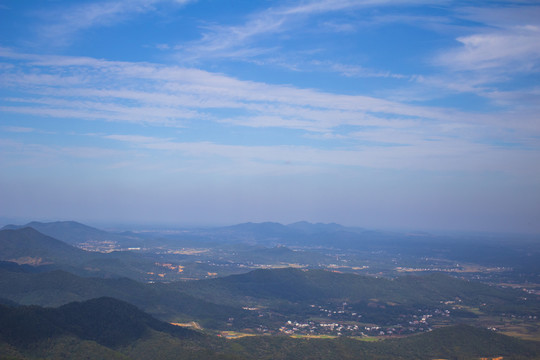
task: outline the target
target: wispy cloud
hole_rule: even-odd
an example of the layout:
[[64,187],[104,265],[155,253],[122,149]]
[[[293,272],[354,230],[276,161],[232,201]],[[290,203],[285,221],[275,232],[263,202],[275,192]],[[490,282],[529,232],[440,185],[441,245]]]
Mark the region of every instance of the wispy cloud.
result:
[[540,24],[540,20],[538,24],[517,26],[508,28],[460,37],[456,39],[462,46],[445,53],[437,58],[437,63],[461,71],[495,70],[509,72],[538,71],[540,62]]
[[[313,0],[299,3],[292,6],[284,6],[267,9],[250,15],[244,24],[231,26],[207,25],[201,39],[187,44],[177,45],[176,48],[182,55],[178,58],[194,60],[206,58],[247,58],[269,53],[271,48],[252,45],[254,41],[263,38],[293,31],[311,17],[328,13],[379,6],[410,5],[436,2],[429,0],[411,0],[407,1],[389,0],[356,1],[350,0]],[[326,27],[331,32],[352,30],[350,25],[346,26],[325,21]]]
[[465,84],[468,78],[472,88],[484,85],[504,82],[512,80],[516,74],[536,73],[540,72],[540,49],[538,45],[540,41],[540,6],[531,4],[517,7],[512,6],[472,7],[457,9],[454,13],[457,18],[473,21],[477,24],[467,29],[462,29],[463,34],[455,38],[458,45],[452,48],[442,50],[433,60],[433,64],[446,69],[453,73],[448,77],[461,78]]
[[[459,7],[449,9],[452,16],[439,19],[441,23],[437,31],[454,36],[455,45],[439,49],[423,60],[430,71],[403,77],[409,81],[384,92],[387,98],[405,102],[443,100],[451,96],[477,96],[477,104],[489,104],[497,107],[497,113],[488,114],[502,127],[512,118],[516,118],[516,110],[520,112],[518,124],[521,129],[534,128],[530,113],[540,110],[540,106],[536,99],[537,85],[523,80],[528,77],[538,76],[540,68],[540,6],[533,2],[524,2],[518,6],[512,3],[499,2],[495,5],[487,7],[480,5],[463,8]],[[383,17],[382,21],[408,21],[405,14],[392,18]],[[427,22],[430,27],[436,27],[437,19],[419,21],[423,25]],[[467,107],[473,100],[461,102]]]
[[[321,172],[328,171],[328,166],[405,169],[440,171],[492,171],[497,172],[510,170],[524,173],[539,174],[540,169],[533,169],[528,165],[533,161],[540,160],[540,154],[518,149],[519,159],[515,157],[517,153],[507,151],[504,147],[491,146],[487,147],[482,144],[471,144],[464,140],[439,138],[416,141],[414,146],[400,147],[398,152],[393,146],[378,146],[360,145],[347,149],[323,149],[306,146],[292,145],[282,146],[252,146],[219,144],[211,142],[180,142],[165,138],[145,137],[134,135],[107,135],[105,138],[130,144],[137,148],[178,154],[177,158],[191,158],[202,161],[210,167],[199,167],[199,171],[223,171],[223,165],[229,168],[228,172],[236,172],[241,164],[258,164],[256,172],[260,171],[262,165],[269,165],[269,169],[276,170],[276,166],[281,167],[281,172],[296,171],[291,167],[300,166],[304,170]],[[355,134],[359,137],[367,137],[372,141],[380,141],[403,140],[403,136],[396,131],[384,130],[378,133]],[[208,162],[209,157],[215,161]],[[512,161],[511,165],[505,161]]]
[[41,111],[45,114],[52,112],[60,116],[62,111],[66,111],[65,116],[79,116],[87,119],[92,117],[109,120],[124,120],[160,124],[167,124],[167,120],[212,118],[212,113],[221,109],[234,109],[249,114],[235,117],[248,126],[246,119],[251,119],[252,126],[271,126],[270,122],[261,125],[262,116],[278,120],[273,126],[287,127],[287,120],[291,120],[290,128],[297,128],[300,121],[306,124],[305,129],[310,131],[316,128],[327,129],[346,124],[357,125],[374,124],[378,119],[384,122],[387,116],[450,121],[452,115],[445,109],[414,106],[373,97],[341,95],[280,85],[274,85],[240,80],[220,74],[194,69],[143,63],[114,62],[87,58],[54,57],[40,57],[36,59],[29,56],[4,52],[4,56],[14,58],[24,58],[18,68],[6,71],[1,75],[7,85],[24,89],[34,95],[23,99],[7,98],[3,106],[4,111],[35,113]]
[[111,26],[124,21],[134,16],[155,10],[157,4],[166,2],[181,5],[195,0],[119,0],[117,1],[103,1],[79,4],[75,4],[69,7],[41,13],[47,24],[39,27],[39,36],[46,38],[50,44],[63,45],[70,43],[73,39],[74,35],[81,31],[94,27]]
[[31,133],[46,134],[54,134],[55,132],[45,130],[33,127],[15,126],[0,126],[0,131],[11,133],[27,134]]
[[0,129],[7,132],[22,133],[28,133],[36,131],[36,129],[27,127],[9,126],[2,126]]
[[341,64],[342,63],[325,63],[331,70],[341,74],[348,77],[379,77],[384,78],[407,79],[412,77],[400,74],[395,74],[388,71],[379,71],[371,69],[366,68],[361,66]]
[[[298,131],[315,139],[332,141],[340,138],[345,142],[332,145],[326,150],[308,146],[294,145],[243,146],[219,144],[201,137],[193,142],[178,141],[173,138],[155,138],[132,134],[110,134],[108,139],[155,151],[177,152],[195,159],[202,157],[225,157],[236,163],[272,163],[272,169],[288,161],[313,170],[323,165],[413,168],[471,170],[480,164],[486,170],[502,170],[505,166],[499,159],[518,157],[531,161],[537,154],[526,149],[539,147],[532,137],[540,135],[536,116],[528,109],[518,109],[510,113],[484,114],[461,112],[444,108],[417,105],[370,96],[339,94],[290,86],[240,80],[221,74],[195,69],[144,63],[106,61],[90,58],[51,56],[35,56],[4,50],[1,55],[12,60],[15,67],[4,69],[1,75],[7,87],[13,87],[25,97],[2,98],[0,108],[5,113],[30,114],[35,117],[69,118],[74,121],[99,120],[141,124],[155,128],[200,126],[204,122],[246,128],[275,128]],[[515,166],[527,163],[521,160],[515,162]],[[503,145],[512,143],[512,148]]]

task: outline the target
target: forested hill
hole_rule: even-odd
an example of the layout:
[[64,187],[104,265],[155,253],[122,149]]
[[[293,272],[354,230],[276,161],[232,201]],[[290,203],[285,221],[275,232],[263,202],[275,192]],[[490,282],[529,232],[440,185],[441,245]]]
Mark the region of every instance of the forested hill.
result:
[[540,356],[540,343],[515,339],[486,330],[463,325],[437,329],[428,333],[400,339],[393,339],[376,342],[366,342],[350,338],[332,339],[296,339],[284,337],[254,336],[233,340],[226,340],[162,322],[153,318],[131,305],[111,298],[100,298],[81,303],[71,303],[55,309],[32,306],[13,307],[0,305],[0,353],[3,359],[32,360],[46,358],[123,359],[210,359],[249,360],[312,359],[325,360],[342,359],[346,360],[367,359],[477,359],[483,357],[502,357],[506,359],[534,359]]
[[501,289],[476,282],[472,282],[437,273],[423,276],[405,276],[394,279],[379,278],[339,273],[323,270],[305,270],[286,268],[287,269],[257,270],[244,274],[181,284],[184,290],[193,295],[207,298],[217,302],[228,302],[247,297],[265,299],[278,299],[290,301],[327,301],[332,300],[363,301],[375,298],[381,301],[388,301],[406,304],[437,304],[442,301],[457,299],[479,303],[487,301],[501,301],[519,300],[521,292],[509,289]]
[[151,330],[165,332],[172,335],[182,337],[196,337],[201,335],[191,330],[171,325],[165,322],[159,321],[130,304],[113,298],[103,297],[82,302],[73,302],[57,308],[45,308],[34,306],[13,307],[0,305],[0,337],[9,343],[28,344],[49,338],[65,335],[72,335],[84,340],[91,340],[105,346],[116,346],[132,342],[144,336]]

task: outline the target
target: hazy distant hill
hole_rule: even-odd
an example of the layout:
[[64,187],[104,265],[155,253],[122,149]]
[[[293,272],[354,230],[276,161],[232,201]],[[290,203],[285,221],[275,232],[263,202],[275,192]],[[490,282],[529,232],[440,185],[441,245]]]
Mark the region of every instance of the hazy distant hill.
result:
[[251,223],[244,223],[231,226],[211,228],[192,231],[188,234],[198,236],[202,240],[212,240],[218,242],[242,242],[267,246],[285,245],[290,246],[323,247],[332,247],[346,249],[367,249],[374,245],[378,246],[385,245],[381,241],[395,240],[398,238],[402,240],[407,237],[401,234],[379,231],[371,231],[354,227],[347,227],[333,223],[326,224],[322,223],[311,223],[302,221],[286,225],[273,222]]
[[72,262],[77,259],[87,256],[86,252],[65,243],[61,241],[45,235],[30,227],[27,227],[15,230],[4,230],[0,231],[0,260],[13,261],[20,263],[28,263],[38,265]]
[[335,223],[312,223],[305,221],[301,221],[286,225],[273,222],[251,223],[253,222],[239,224],[231,226],[218,228],[222,230],[228,230],[232,232],[239,232],[258,234],[264,234],[267,236],[277,236],[286,235],[288,236],[303,233],[308,234],[325,232],[323,233],[328,233],[340,231],[344,231],[359,232],[363,229],[346,227]]
[[123,246],[140,246],[143,240],[133,234],[125,235],[112,233],[98,229],[73,221],[61,221],[45,223],[35,221],[24,225],[8,225],[2,228],[2,230],[12,230],[30,227],[44,234],[72,245],[77,246],[82,243],[93,241],[113,241],[118,243]]
[[480,234],[439,235],[422,232],[397,232],[373,230],[331,224],[311,223],[303,221],[287,225],[271,222],[247,223],[224,227],[190,230],[177,239],[186,238],[193,242],[221,244],[228,243],[247,243],[271,247],[279,245],[293,247],[316,248],[329,248],[362,253],[366,256],[373,253],[383,254],[386,258],[393,256],[406,257],[410,259],[437,258],[461,262],[518,269],[529,276],[528,280],[534,282],[540,281],[540,243],[537,237],[532,236]]
[[116,261],[108,254],[104,254],[93,252],[88,252],[70,245],[64,242],[43,234],[33,228],[27,227],[21,229],[11,230],[0,230],[0,260],[32,265],[41,266],[45,265],[49,268],[64,269],[78,274],[100,276],[109,276],[113,275],[118,276],[123,273],[129,272],[124,263]]
[[[406,257],[410,259],[429,258],[437,258],[460,262],[517,269],[522,273],[528,274],[528,281],[539,282],[540,270],[540,244],[535,237],[476,235],[472,234],[459,236],[439,235],[424,233],[404,233],[370,230],[336,224],[311,223],[303,221],[287,225],[271,222],[238,224],[232,226],[198,229],[188,229],[166,233],[153,233],[144,237],[137,234],[127,232],[122,234],[112,233],[97,229],[72,221],[61,221],[48,223],[32,222],[23,226],[29,226],[47,235],[74,245],[92,241],[113,241],[120,247],[194,247],[227,246],[233,244],[248,244],[267,247],[282,246],[312,248],[330,248],[361,253],[368,258],[374,253],[382,254],[379,260],[394,256]],[[118,255],[125,263],[133,260],[124,260],[132,255]],[[3,229],[21,228],[21,226],[9,225]],[[134,276],[124,271],[124,276]],[[289,259],[294,261],[293,257],[289,255]]]
[[301,221],[286,225],[288,228],[297,230],[301,231],[305,233],[316,233],[325,232],[327,233],[341,231],[363,231],[359,228],[350,228],[334,223],[312,223],[305,221]]
[[292,236],[297,236],[301,235],[301,232],[291,229],[284,225],[272,222],[254,223],[249,222],[220,228],[210,229],[210,231],[231,241],[242,241],[252,243],[257,243],[267,245],[273,245],[273,241],[281,242],[288,239]]
[[160,268],[155,265],[156,260],[150,255],[128,252],[120,252],[104,253],[85,251],[70,245],[64,242],[43,234],[33,228],[27,227],[14,230],[0,230],[0,261],[9,261],[21,264],[40,265],[45,265],[51,268],[61,269],[85,276],[116,277],[124,276],[136,279],[141,279],[145,277],[147,272],[154,271]]

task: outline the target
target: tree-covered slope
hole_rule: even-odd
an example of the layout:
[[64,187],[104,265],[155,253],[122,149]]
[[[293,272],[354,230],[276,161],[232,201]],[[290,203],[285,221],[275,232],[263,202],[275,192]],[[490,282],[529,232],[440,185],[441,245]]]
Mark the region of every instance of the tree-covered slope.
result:
[[178,287],[167,284],[145,284],[126,278],[117,278],[107,279],[82,277],[60,270],[48,272],[35,273],[22,271],[11,271],[0,268],[0,293],[2,297],[20,304],[48,306],[58,306],[75,301],[83,301],[98,297],[113,297],[133,304],[157,317],[171,321],[176,320],[197,320],[208,326],[223,325],[230,316],[241,317],[248,312],[238,307],[233,307],[215,304],[204,300],[195,298],[182,292]]
[[16,307],[0,306],[0,337],[7,342],[16,344],[21,343],[27,344],[48,338],[64,335],[72,335],[84,340],[94,341],[102,345],[112,347],[132,342],[144,336],[150,330],[162,331],[180,337],[194,337],[200,335],[191,330],[171,325],[156,319],[131,304],[110,297],[104,297],[81,302],[73,302],[57,308],[46,308],[35,306],[20,306]]
[[463,325],[437,329],[432,332],[409,337],[375,342],[367,342],[349,338],[327,339],[297,339],[280,336],[265,336],[247,337],[234,340],[221,339],[161,322],[131,305],[111,298],[100,298],[84,302],[71,303],[57,308],[45,308],[34,306],[8,307],[0,305],[0,348],[2,358],[20,359],[65,358],[112,359],[224,359],[264,360],[309,359],[314,360],[347,359],[477,359],[483,357],[503,357],[507,359],[538,359],[540,355],[540,346],[538,342],[524,341],[502,335],[483,329]]
[[377,278],[352,274],[345,274],[322,270],[304,270],[288,268],[287,269],[257,270],[244,274],[187,283],[182,285],[186,292],[218,302],[224,302],[233,303],[248,298],[284,300],[293,302],[306,301],[320,301],[345,300],[349,302],[358,302],[373,299],[385,302],[394,302],[404,304],[437,304],[442,301],[459,299],[473,303],[516,301],[520,298],[521,292],[509,289],[501,289],[476,282],[472,282],[440,274],[434,274],[422,276],[405,276],[394,279]]
[[502,357],[506,359],[538,359],[540,355],[540,346],[539,342],[525,341],[498,334],[488,330],[464,325],[460,325],[439,329],[427,333],[416,335],[410,337],[372,342],[366,342],[348,338],[332,339],[294,339],[283,337],[272,337],[244,338],[234,341],[239,345],[236,349],[238,353],[249,355],[261,360],[308,359],[312,360],[341,359],[347,360],[360,359],[470,359]]

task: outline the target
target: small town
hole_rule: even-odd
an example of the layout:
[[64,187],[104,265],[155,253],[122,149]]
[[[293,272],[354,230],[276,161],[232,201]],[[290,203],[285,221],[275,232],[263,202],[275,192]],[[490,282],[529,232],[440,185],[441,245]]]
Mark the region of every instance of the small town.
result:
[[[346,304],[338,307],[342,310],[335,310],[315,305],[310,305],[311,308],[318,308],[322,316],[301,321],[297,320],[288,320],[279,328],[279,332],[283,334],[293,336],[297,335],[306,336],[338,336],[361,337],[367,336],[372,337],[391,336],[406,335],[423,332],[431,331],[432,327],[431,323],[435,319],[442,319],[450,317],[451,311],[439,309],[427,310],[417,309],[418,314],[401,314],[390,325],[387,320],[384,324],[372,324],[363,320],[362,314],[353,311],[347,308]],[[323,320],[323,318],[328,318],[328,320]]]

